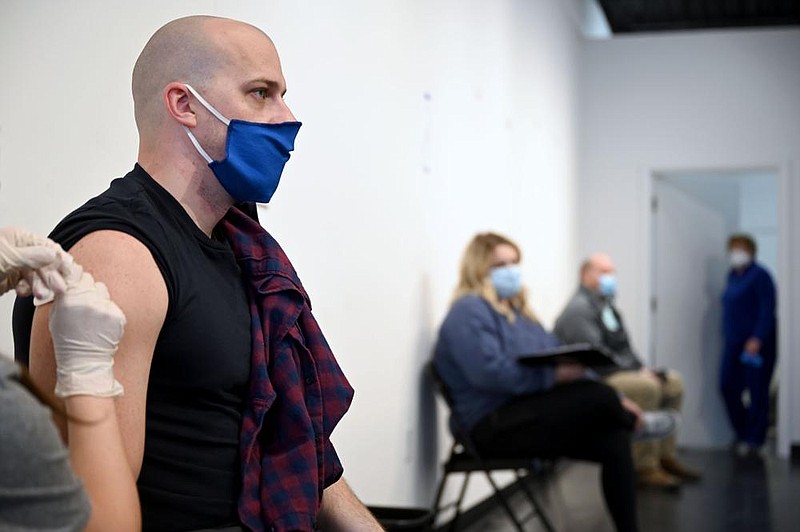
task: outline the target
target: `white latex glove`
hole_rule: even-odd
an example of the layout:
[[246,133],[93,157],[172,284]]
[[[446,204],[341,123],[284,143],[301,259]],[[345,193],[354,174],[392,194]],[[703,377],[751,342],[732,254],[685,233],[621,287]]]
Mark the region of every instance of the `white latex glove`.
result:
[[88,395],[104,397],[117,396],[123,394],[123,387],[113,376],[113,358],[123,334],[126,320],[122,311],[110,298],[106,286],[102,283],[96,283],[90,274],[84,272],[77,281],[69,281],[65,294],[55,298],[50,314],[49,327],[53,341],[57,368],[56,397],[66,397],[76,395]]
[[63,251],[59,245],[48,239],[14,227],[0,228],[0,295],[14,288],[19,296],[33,295],[38,299],[47,299],[64,292],[66,285],[64,276],[68,275],[72,265],[72,257]]

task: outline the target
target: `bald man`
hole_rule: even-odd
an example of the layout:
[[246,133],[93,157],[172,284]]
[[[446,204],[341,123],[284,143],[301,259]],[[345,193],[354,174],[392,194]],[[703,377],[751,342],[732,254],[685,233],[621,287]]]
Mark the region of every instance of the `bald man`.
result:
[[[589,343],[600,348],[611,355],[617,364],[614,368],[594,368],[602,374],[604,381],[635,402],[644,411],[663,409],[680,410],[683,392],[682,379],[677,372],[664,370],[654,371],[645,367],[632,348],[621,314],[613,303],[617,289],[616,270],[611,258],[605,254],[595,254],[584,261],[580,270],[580,287],[555,323],[554,332],[563,343]],[[634,443],[633,452],[639,485],[673,491],[679,488],[682,481],[698,480],[700,475],[679,462],[676,453],[676,438],[675,433],[663,440],[654,440]]]
[[[132,84],[136,123],[140,138],[138,161],[132,171],[64,219],[50,235],[107,288],[129,321],[116,357],[114,372],[126,391],[116,404],[128,464],[139,489],[144,530],[380,530],[379,526],[342,479],[342,468],[329,435],[350,404],[352,391],[311,314],[307,296],[283,251],[256,221],[254,203],[270,201],[300,126],[283,99],[286,85],[275,46],[268,36],[251,25],[229,19],[195,16],[175,20],[160,28],[145,46],[134,67]],[[43,389],[53,390],[56,372],[48,328],[49,304],[36,308],[29,335],[31,375]],[[30,314],[30,302],[18,301],[15,320],[18,324]],[[24,334],[17,337],[17,345],[28,345]],[[134,516],[139,508],[126,508]]]

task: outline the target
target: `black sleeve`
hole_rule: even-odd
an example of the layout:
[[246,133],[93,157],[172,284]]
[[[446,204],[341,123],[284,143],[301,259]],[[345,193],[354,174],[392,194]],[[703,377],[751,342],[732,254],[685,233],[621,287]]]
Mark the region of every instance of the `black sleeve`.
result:
[[[166,285],[169,299],[167,315],[171,315],[172,303],[176,300],[174,276],[168,262],[165,257],[169,255],[169,251],[156,244],[156,241],[170,242],[166,236],[154,237],[164,230],[149,216],[137,216],[136,206],[123,206],[117,203],[94,200],[70,214],[51,232],[50,237],[68,251],[81,239],[91,233],[103,230],[117,231],[128,234],[139,241],[148,248],[161,272]],[[35,309],[32,297],[28,297],[17,297],[13,308],[12,323],[14,346],[14,357],[17,362],[27,367],[29,362],[32,321]]]

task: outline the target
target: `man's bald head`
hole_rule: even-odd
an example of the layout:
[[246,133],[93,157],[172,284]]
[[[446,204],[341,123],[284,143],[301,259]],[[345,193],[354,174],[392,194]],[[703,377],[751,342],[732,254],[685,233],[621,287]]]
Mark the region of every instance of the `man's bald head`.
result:
[[165,117],[162,91],[167,84],[174,81],[188,83],[202,92],[225,67],[236,60],[239,47],[232,36],[236,34],[257,32],[269,42],[268,37],[260,30],[248,24],[230,19],[207,16],[190,16],[171,21],[155,32],[143,49],[134,67],[132,79],[132,87],[136,123],[141,135],[146,135],[161,123]]
[[599,279],[601,275],[615,272],[615,266],[610,256],[604,253],[595,253],[584,260],[581,266],[580,274],[581,278],[581,284],[592,290],[596,291],[599,284]]

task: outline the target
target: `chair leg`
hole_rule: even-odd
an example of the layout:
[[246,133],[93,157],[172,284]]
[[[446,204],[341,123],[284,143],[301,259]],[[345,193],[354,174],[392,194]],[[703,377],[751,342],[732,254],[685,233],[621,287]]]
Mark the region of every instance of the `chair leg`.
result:
[[443,475],[440,481],[435,500],[433,504],[432,511],[432,521],[431,525],[435,527],[436,520],[439,514],[440,510],[441,497],[442,497],[448,476],[448,472],[443,470]]
[[528,479],[524,476],[520,475],[519,472],[514,472],[524,492],[531,503],[543,526],[547,532],[555,532],[555,528],[545,512],[542,506],[536,497],[528,483]]
[[524,532],[523,526],[513,511],[509,503],[492,477],[490,471],[486,470],[484,472],[492,487],[495,495],[505,510],[519,532]]
[[457,522],[461,514],[461,506],[466,492],[471,472],[465,472],[464,480],[461,487],[458,498],[455,504],[456,511],[454,516],[451,521],[448,529],[452,532],[457,531]]

